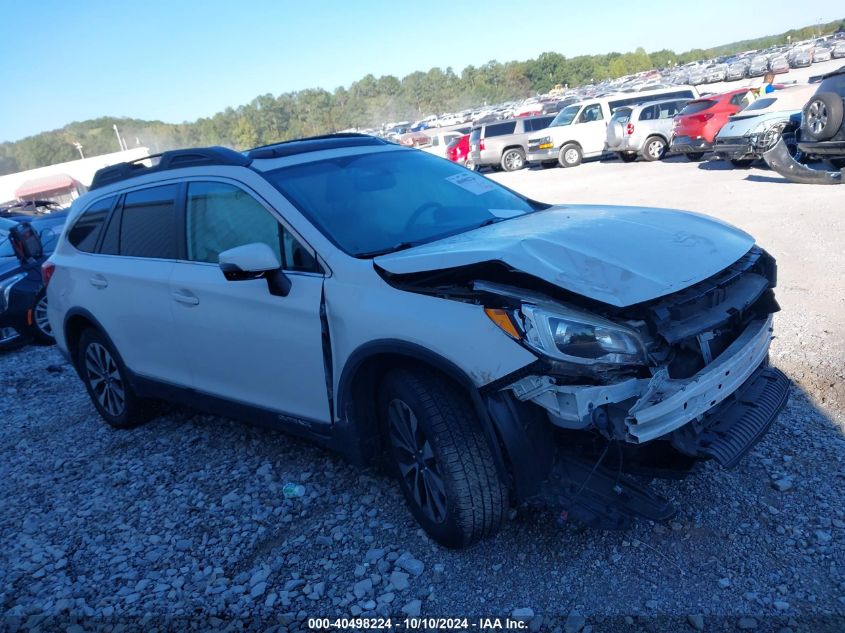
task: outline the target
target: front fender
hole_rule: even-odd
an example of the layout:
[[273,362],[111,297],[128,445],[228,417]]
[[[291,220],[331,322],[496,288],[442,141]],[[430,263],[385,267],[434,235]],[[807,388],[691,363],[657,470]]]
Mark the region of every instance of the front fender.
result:
[[826,171],[813,169],[797,161],[790,155],[785,141],[781,137],[776,144],[762,155],[763,158],[770,168],[791,181],[806,184],[843,184],[843,170],[837,171]]

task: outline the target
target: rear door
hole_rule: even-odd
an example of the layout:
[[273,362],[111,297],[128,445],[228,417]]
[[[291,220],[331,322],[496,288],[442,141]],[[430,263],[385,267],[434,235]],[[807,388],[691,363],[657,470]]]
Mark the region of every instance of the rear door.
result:
[[[80,292],[78,304],[87,309],[100,323],[130,370],[146,377],[179,385],[187,385],[189,381],[185,359],[173,326],[170,303],[169,280],[178,252],[178,228],[177,215],[181,184],[167,184],[141,188],[127,192],[118,201],[109,215],[102,235],[97,241],[99,254],[87,256],[77,272]],[[71,240],[80,223],[76,222],[69,234]],[[86,249],[86,239],[77,248]]]
[[[170,285],[170,295],[176,330],[189,360],[193,384],[198,391],[306,420],[329,424],[330,416],[322,342],[321,301],[324,275],[311,250],[281,222],[252,191],[233,181],[208,179],[188,181],[184,219],[185,233],[184,256],[175,265]],[[285,297],[269,294],[267,280],[227,281],[219,267],[219,253],[234,247],[262,241],[273,249],[292,283],[290,293]]]

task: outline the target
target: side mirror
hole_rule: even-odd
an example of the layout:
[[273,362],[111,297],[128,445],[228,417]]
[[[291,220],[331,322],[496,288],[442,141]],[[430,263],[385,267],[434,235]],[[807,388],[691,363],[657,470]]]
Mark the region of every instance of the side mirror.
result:
[[43,257],[43,246],[41,240],[29,222],[22,222],[13,227],[9,231],[9,237],[16,255],[23,264],[34,263]]
[[239,281],[263,278],[267,279],[268,289],[271,294],[277,296],[287,296],[291,288],[291,282],[281,269],[281,265],[275,253],[266,243],[251,243],[223,251],[219,256],[219,267],[228,281]]

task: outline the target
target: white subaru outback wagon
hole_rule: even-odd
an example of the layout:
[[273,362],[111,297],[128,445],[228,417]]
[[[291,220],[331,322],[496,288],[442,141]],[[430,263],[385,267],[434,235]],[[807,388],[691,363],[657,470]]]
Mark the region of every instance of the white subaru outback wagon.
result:
[[595,526],[623,527],[636,517],[666,521],[675,509],[641,482],[652,477],[682,477],[704,458],[732,467],[768,429],[787,399],[789,379],[768,364],[776,275],[775,262],[747,233],[694,213],[647,208],[553,205],[538,203],[446,160],[363,135],[332,135],[276,144],[241,153],[222,148],[180,150],[99,170],[89,192],[75,201],[60,243],[42,271],[48,287],[49,317],[58,345],[76,369],[100,415],[115,428],[131,427],[154,415],[154,401],[170,400],[307,436],[360,462],[382,461],[395,473],[413,515],[435,540],[457,548],[494,532],[511,506],[535,501],[555,506],[568,516]]

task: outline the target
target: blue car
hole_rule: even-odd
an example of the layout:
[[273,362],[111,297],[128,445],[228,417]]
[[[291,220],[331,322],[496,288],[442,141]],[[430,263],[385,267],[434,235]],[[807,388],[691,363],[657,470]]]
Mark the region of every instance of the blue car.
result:
[[3,213],[0,217],[0,349],[7,348],[29,339],[39,344],[49,345],[54,342],[46,311],[47,303],[45,291],[41,276],[40,266],[53,252],[67,217],[67,211],[59,211],[37,216],[25,214]]

